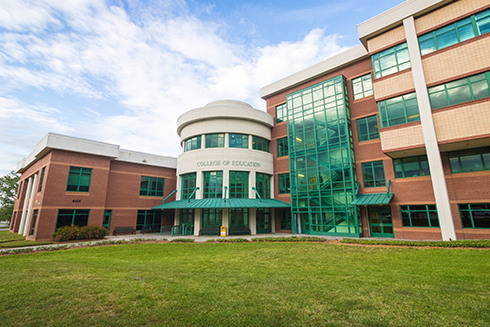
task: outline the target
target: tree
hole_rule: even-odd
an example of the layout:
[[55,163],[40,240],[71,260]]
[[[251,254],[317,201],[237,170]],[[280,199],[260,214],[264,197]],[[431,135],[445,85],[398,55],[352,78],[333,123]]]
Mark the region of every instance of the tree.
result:
[[0,178],[0,221],[10,221],[13,212],[19,180],[21,178],[13,170],[10,173]]

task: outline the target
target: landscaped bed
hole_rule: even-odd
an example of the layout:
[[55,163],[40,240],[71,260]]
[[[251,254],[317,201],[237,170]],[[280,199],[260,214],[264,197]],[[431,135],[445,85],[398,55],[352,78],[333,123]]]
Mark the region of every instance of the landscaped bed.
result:
[[227,244],[213,243],[188,244],[170,243],[128,244],[113,246],[81,248],[71,250],[6,256],[0,257],[0,320],[4,326],[38,325],[63,326],[130,326],[134,325],[191,326],[432,326],[485,326],[490,324],[490,252],[485,250],[396,247],[354,247],[341,244],[292,242],[285,243],[244,242]]

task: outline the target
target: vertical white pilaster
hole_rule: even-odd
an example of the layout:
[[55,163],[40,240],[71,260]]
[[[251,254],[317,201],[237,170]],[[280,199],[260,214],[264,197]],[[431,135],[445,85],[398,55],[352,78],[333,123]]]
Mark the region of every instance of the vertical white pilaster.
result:
[[277,211],[273,208],[269,209],[271,210],[271,233],[275,233],[276,231],[275,225],[276,227],[275,220],[275,215],[276,217],[275,212]]
[[195,236],[199,236],[199,232],[201,228],[201,224],[202,210],[204,209],[195,209],[194,224],[194,234]]
[[18,234],[23,235],[25,222],[26,216],[27,215],[28,201],[30,197],[32,185],[33,178],[31,175],[28,180],[28,184],[26,192],[24,197],[24,201],[21,219],[19,226]]
[[225,133],[224,147],[227,148],[229,148],[229,133]]
[[30,197],[28,210],[26,216],[24,230],[22,235],[27,236],[31,219],[32,213],[32,208],[36,191],[37,180],[38,178],[38,174],[35,174],[34,177],[31,189],[31,192]]
[[225,226],[226,228],[226,232],[228,236],[229,234],[229,209],[225,208],[223,208],[222,211],[222,226]]
[[174,213],[174,225],[180,225],[180,210],[182,209],[176,209]]
[[250,171],[249,176],[249,198],[253,199],[257,198],[256,193],[252,188],[255,187],[256,183],[256,171]]
[[414,21],[413,15],[403,21],[411,63],[414,82],[420,114],[420,118],[430,170],[432,183],[437,207],[441,232],[443,240],[455,240],[456,236],[453,219],[446,183],[442,162],[438,145],[427,88]]
[[251,233],[251,235],[256,235],[256,208],[250,208],[249,214],[249,226]]
[[196,173],[196,187],[199,187],[198,191],[197,189],[195,195],[195,199],[202,199],[203,197],[203,172],[200,170],[199,169]]

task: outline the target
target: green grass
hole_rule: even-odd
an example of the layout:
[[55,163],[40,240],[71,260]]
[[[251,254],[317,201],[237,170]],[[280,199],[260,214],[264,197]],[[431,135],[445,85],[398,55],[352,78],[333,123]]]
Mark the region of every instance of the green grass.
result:
[[490,240],[464,240],[442,241],[415,241],[393,240],[376,240],[354,239],[343,239],[339,241],[341,243],[371,245],[379,245],[402,246],[429,247],[447,247],[454,248],[458,247],[475,248],[490,248]]
[[14,255],[0,257],[0,320],[3,326],[296,326],[489,326],[490,320],[490,250],[454,249],[352,247],[347,245],[319,243],[248,243],[132,244]]
[[37,242],[33,241],[25,240],[25,236],[17,234],[18,233],[12,233],[8,231],[0,231],[0,249],[4,249],[21,247],[34,246],[50,244],[54,243],[52,242]]

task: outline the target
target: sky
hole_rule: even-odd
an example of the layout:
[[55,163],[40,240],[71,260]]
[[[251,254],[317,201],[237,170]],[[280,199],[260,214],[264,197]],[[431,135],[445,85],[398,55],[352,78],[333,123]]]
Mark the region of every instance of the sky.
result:
[[265,100],[260,98],[260,88],[326,59],[359,44],[356,25],[399,4],[402,0],[367,0],[237,1],[227,0],[205,1],[161,0],[0,0],[0,177],[15,169],[17,163],[31,153],[39,141],[50,132],[120,145],[124,149],[176,157],[182,152],[176,130],[177,117],[187,111],[221,99],[233,99],[247,102],[259,110],[265,110]]

